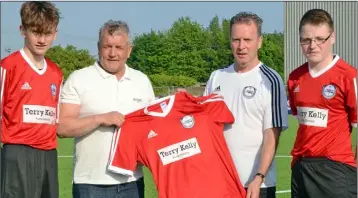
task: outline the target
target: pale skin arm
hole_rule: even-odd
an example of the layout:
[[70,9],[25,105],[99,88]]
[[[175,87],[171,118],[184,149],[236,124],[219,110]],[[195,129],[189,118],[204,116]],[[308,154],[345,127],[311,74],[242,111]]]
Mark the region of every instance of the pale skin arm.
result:
[[59,122],[57,126],[57,135],[60,137],[68,137],[66,138],[75,137],[79,137],[87,134],[94,130],[98,127],[102,125],[107,126],[115,126],[120,127],[124,120],[124,116],[118,112],[111,112],[103,114],[94,115],[81,118],[79,118],[80,109],[80,105],[76,104],[62,103],[60,106],[60,117]]
[[257,171],[265,175],[266,175],[267,171],[271,164],[275,155],[278,145],[280,133],[281,133],[281,128],[269,128],[271,129],[266,129],[263,136],[263,145],[259,168]]
[[[264,131],[263,140],[262,152],[261,154],[259,167],[257,171],[255,171],[263,174],[266,175],[267,171],[271,164],[275,155],[278,146],[279,138],[281,132],[281,128],[269,128],[271,129],[267,129]],[[259,196],[260,191],[260,187],[263,181],[262,177],[256,176],[255,176],[251,182],[248,187],[247,194],[247,198],[258,198]]]

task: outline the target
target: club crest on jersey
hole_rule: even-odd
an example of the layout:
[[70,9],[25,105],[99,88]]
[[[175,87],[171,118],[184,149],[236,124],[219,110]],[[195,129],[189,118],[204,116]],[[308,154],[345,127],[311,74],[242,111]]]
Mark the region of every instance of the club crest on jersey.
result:
[[324,86],[323,86],[322,90],[322,94],[326,99],[330,99],[334,97],[336,94],[337,89],[335,85],[329,84]]
[[194,117],[190,115],[187,115],[185,116],[180,120],[182,124],[183,127],[186,128],[192,128],[194,125],[195,124]]
[[252,86],[246,86],[243,90],[243,96],[248,99],[250,99],[254,97],[256,93],[256,88]]
[[57,89],[56,85],[52,83],[50,86],[52,96],[55,97],[56,95]]

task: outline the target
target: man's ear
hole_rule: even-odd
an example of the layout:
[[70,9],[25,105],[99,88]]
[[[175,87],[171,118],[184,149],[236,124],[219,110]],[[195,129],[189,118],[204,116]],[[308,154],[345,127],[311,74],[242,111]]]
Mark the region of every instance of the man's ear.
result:
[[23,38],[24,37],[25,39],[26,35],[26,31],[25,28],[21,25],[19,27],[20,32]]
[[335,31],[333,32],[332,33],[330,39],[331,44],[333,45],[335,43],[336,39]]
[[262,45],[262,38],[263,40],[262,34],[259,38],[258,49],[260,49]]

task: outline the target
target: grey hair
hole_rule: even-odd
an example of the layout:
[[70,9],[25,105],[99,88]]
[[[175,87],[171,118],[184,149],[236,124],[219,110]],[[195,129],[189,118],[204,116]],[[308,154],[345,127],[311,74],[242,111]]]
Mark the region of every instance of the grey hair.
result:
[[256,25],[258,34],[260,37],[262,34],[262,28],[263,20],[257,15],[253,13],[249,12],[240,12],[231,18],[230,25],[230,33],[231,35],[232,27],[235,24],[249,24],[253,23]]
[[103,37],[104,31],[106,31],[111,35],[125,34],[128,38],[129,44],[131,45],[130,33],[128,24],[126,22],[119,20],[109,20],[103,24],[99,31],[99,43],[101,42]]

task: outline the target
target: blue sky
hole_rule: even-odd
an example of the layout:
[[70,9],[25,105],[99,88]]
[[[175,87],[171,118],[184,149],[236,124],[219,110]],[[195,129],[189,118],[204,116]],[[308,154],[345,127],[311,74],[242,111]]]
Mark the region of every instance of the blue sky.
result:
[[[205,27],[207,27],[211,19],[216,15],[221,19],[225,18],[229,19],[234,15],[242,11],[248,11],[256,13],[264,20],[263,31],[266,32],[283,31],[283,2],[54,2],[60,10],[62,18],[59,25],[59,31],[57,39],[54,44],[64,46],[70,44],[81,49],[88,49],[92,55],[97,54],[96,44],[98,39],[98,31],[101,25],[109,19],[126,21],[129,25],[132,37],[152,30],[165,30],[169,29],[174,21],[181,17],[187,16]],[[7,55],[4,48],[9,48],[16,50],[23,47],[23,40],[19,32],[20,18],[19,13],[20,7],[22,2],[1,2],[1,58]]]

